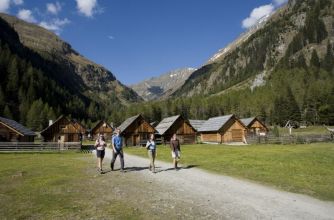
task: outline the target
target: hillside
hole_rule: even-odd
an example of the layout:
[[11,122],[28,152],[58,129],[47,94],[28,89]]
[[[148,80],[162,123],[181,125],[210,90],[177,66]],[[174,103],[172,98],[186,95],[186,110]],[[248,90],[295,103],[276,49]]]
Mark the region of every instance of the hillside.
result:
[[[334,2],[330,0],[290,0],[288,3],[250,30],[245,33],[225,48],[221,49],[200,68],[194,72],[178,90],[173,93],[171,98],[166,101],[155,102],[151,112],[147,110],[148,106],[144,104],[137,106],[138,111],[143,111],[147,117],[157,120],[162,116],[181,113],[190,119],[206,119],[213,116],[233,113],[241,117],[258,116],[269,124],[285,125],[288,120],[292,120],[300,124],[334,124]],[[154,114],[152,112],[158,113],[158,117]]]
[[[332,1],[328,0],[315,1],[311,0],[307,1],[295,0],[290,2],[271,16],[268,20],[255,31],[251,30],[243,35],[233,43],[210,58],[208,64],[197,70],[175,94],[176,95],[190,96],[198,94],[212,94],[220,92],[248,79],[263,78],[268,77],[273,70],[277,69],[278,65],[284,60],[291,64],[295,63],[302,55],[305,60],[306,64],[310,63],[312,51],[315,50],[320,59],[325,57],[327,43],[333,39],[333,10]],[[305,38],[301,47],[296,49],[294,45],[299,39],[302,34]]]
[[[63,114],[67,114],[80,119],[89,118],[93,121],[111,114],[112,110],[122,105],[126,105],[130,103],[142,100],[135,92],[120,83],[111,72],[87,59],[71,48],[69,44],[61,40],[58,36],[47,30],[36,25],[25,22],[15,17],[4,14],[0,14],[0,43],[1,41],[0,60],[1,79],[0,88],[0,114],[13,118],[23,123],[36,130],[41,129],[47,122],[47,117]],[[36,111],[37,108],[46,109],[38,122],[29,122],[30,117],[41,112]],[[51,112],[49,116],[47,112]]]
[[143,81],[137,84],[132,85],[128,86],[131,88],[139,95],[145,100],[152,100],[157,99],[168,96],[180,88],[189,77],[196,69],[192,68],[185,68],[181,69],[178,69],[161,75],[157,77],[153,77],[149,79]]
[[[12,16],[0,13],[0,17],[4,19],[17,33],[20,41],[24,46],[29,48],[41,55],[44,59],[58,64],[64,68],[63,76],[66,80],[77,79],[79,75],[81,83],[87,87],[87,91],[83,91],[87,96],[91,93],[97,94],[102,99],[106,99],[115,94],[118,99],[124,103],[141,100],[131,89],[130,89],[120,83],[110,71],[84,57],[77,52],[67,43],[63,41],[55,34],[37,25],[31,24]],[[72,85],[73,87],[78,82],[75,80]]]

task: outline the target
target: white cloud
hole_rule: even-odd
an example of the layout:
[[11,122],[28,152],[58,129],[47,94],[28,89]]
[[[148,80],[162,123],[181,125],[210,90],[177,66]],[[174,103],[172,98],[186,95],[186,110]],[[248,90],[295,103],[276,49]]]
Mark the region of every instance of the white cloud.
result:
[[17,15],[17,17],[28,22],[36,22],[36,20],[33,15],[31,10],[26,9],[23,9],[19,10],[19,11]]
[[25,2],[22,0],[13,0],[13,3],[16,5],[21,5]]
[[242,27],[245,28],[249,28],[256,24],[260,19],[266,16],[267,16],[273,12],[275,8],[274,8],[273,4],[267,4],[269,5],[264,5],[253,9],[249,17],[248,17],[242,21]]
[[47,3],[46,6],[48,12],[55,15],[59,13],[60,12],[62,8],[61,9],[61,4],[58,2],[54,3]]
[[97,6],[97,0],[76,0],[77,5],[77,9],[78,9],[80,13],[88,17],[92,17],[96,10],[95,10]]
[[56,32],[58,35],[60,31],[61,31],[64,26],[70,23],[70,20],[66,18],[64,19],[59,19],[57,18],[50,21],[43,21],[39,23],[40,26],[52,31]]
[[9,10],[10,4],[10,0],[0,0],[0,12],[7,12],[8,8]]
[[111,40],[115,39],[114,36],[109,35],[108,38]]
[[279,6],[288,2],[288,0],[274,0],[273,3],[277,6]]

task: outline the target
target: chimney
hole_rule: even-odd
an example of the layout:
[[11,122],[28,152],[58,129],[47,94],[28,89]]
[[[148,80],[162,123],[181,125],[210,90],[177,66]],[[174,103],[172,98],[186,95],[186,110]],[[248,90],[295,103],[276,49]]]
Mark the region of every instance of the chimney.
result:
[[53,124],[53,120],[49,120],[49,126]]

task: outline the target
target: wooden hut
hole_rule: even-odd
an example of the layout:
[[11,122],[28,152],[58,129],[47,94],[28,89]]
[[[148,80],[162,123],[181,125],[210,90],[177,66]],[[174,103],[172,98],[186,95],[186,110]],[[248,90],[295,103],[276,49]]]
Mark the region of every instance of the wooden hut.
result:
[[1,117],[0,118],[0,142],[34,142],[34,139],[36,135],[34,132],[25,127],[19,123],[13,120]]
[[41,132],[41,134],[46,142],[77,142],[81,141],[81,134],[80,132],[71,121],[64,116],[61,116]]
[[74,119],[70,121],[72,122],[72,123],[75,127],[80,133],[80,139],[83,140],[83,139],[87,134],[88,133],[86,127],[79,122],[79,121]]
[[192,144],[196,142],[196,131],[194,127],[190,124],[188,120],[184,119],[181,115],[176,115],[178,116],[174,116],[166,118],[165,118],[157,125],[156,129],[158,132],[163,138],[164,143],[165,143],[169,142],[173,134],[176,133],[177,137],[180,141],[181,144]]
[[201,126],[207,121],[205,120],[189,120],[189,123],[195,128],[196,132],[196,141],[199,142],[200,142],[200,133],[198,131]]
[[201,141],[205,143],[217,143],[240,142],[246,142],[245,136],[246,130],[246,126],[238,119],[233,115],[229,115],[223,116],[210,118],[200,127],[198,131],[200,132],[201,137]]
[[110,124],[103,120],[100,120],[91,130],[91,134],[92,138],[96,139],[99,134],[103,134],[106,139],[111,139],[114,130]]
[[242,122],[247,128],[247,135],[251,135],[251,136],[255,135],[259,135],[263,136],[266,135],[269,130],[266,125],[262,122],[256,117],[250,117],[252,118],[248,118],[240,119]]
[[121,135],[124,139],[123,144],[126,146],[135,146],[143,144],[145,144],[149,137],[149,135],[156,132],[155,128],[147,121],[145,120],[143,116],[139,114],[139,115],[134,116],[127,119],[118,127],[121,131]]

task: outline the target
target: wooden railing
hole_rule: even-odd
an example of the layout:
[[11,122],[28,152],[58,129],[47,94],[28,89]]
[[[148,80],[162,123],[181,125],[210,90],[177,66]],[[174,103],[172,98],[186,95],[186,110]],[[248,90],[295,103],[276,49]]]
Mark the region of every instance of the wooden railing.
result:
[[304,144],[320,142],[329,142],[333,141],[333,137],[329,135],[323,134],[301,135],[288,135],[280,136],[278,137],[271,134],[270,135],[264,136],[252,136],[246,137],[247,143],[252,144],[264,143],[265,144]]
[[63,143],[51,142],[43,142],[39,143],[29,142],[0,142],[0,151],[3,152],[14,152],[35,151],[33,152],[40,151],[54,151],[75,150],[80,150],[81,148],[81,142],[67,142]]

